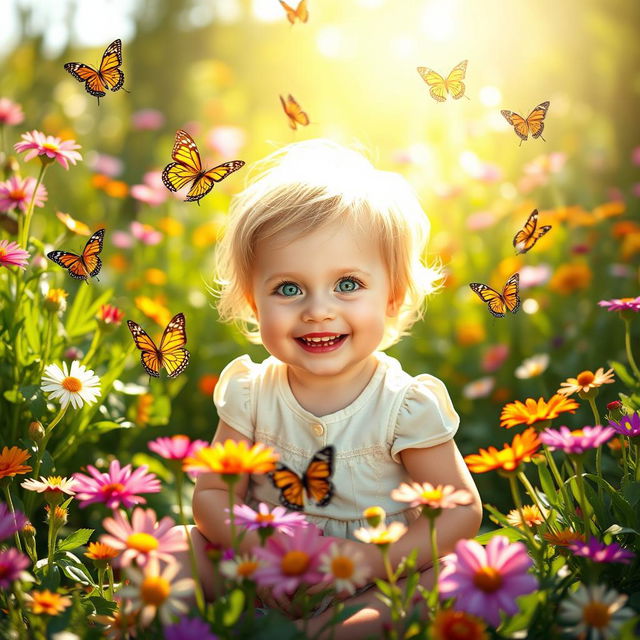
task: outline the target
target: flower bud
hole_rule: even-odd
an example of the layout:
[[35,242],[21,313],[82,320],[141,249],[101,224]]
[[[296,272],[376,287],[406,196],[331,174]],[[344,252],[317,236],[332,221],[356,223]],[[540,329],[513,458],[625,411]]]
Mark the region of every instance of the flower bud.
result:
[[384,509],[378,506],[374,506],[368,508],[363,511],[363,516],[366,520],[369,526],[374,528],[378,526],[383,523],[386,516]]
[[53,510],[53,516],[51,513],[51,509],[49,505],[45,505],[45,509],[48,515],[49,519],[53,518],[53,526],[56,531],[61,527],[67,523],[68,517],[68,510],[65,508],[59,506],[55,506]]
[[3,171],[4,169],[5,178],[10,178],[13,174],[18,174],[20,170],[20,166],[16,157],[12,156],[8,156],[4,164]]
[[606,418],[611,421],[619,422],[622,417],[626,413],[624,407],[620,401],[612,401],[606,405],[607,411]]
[[28,431],[28,435],[30,439],[37,443],[41,442],[45,435],[45,430],[42,424],[38,421],[33,421],[29,424]]
[[112,305],[108,304],[102,304],[100,310],[96,315],[100,329],[106,332],[112,331],[120,325],[124,316],[124,312]]
[[57,313],[62,314],[66,308],[66,299],[68,294],[65,290],[52,288],[46,293],[44,301],[44,308],[51,313]]

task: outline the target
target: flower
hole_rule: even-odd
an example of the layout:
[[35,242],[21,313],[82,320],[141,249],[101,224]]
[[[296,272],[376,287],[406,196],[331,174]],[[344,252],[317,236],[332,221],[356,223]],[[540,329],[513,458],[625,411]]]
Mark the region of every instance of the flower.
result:
[[119,555],[119,551],[116,549],[102,542],[90,542],[87,551],[84,555],[94,561],[98,565],[103,565]]
[[487,450],[481,448],[478,454],[467,455],[464,459],[471,472],[481,473],[496,469],[501,469],[508,472],[513,471],[523,462],[529,461],[539,448],[540,443],[534,427],[530,427],[523,432],[515,435],[511,445],[505,444],[500,451],[491,445]]
[[540,264],[538,265],[524,265],[520,271],[519,287],[521,291],[530,288],[543,285],[550,279],[552,272],[550,265],[546,264]]
[[550,398],[548,403],[541,397],[536,401],[531,398],[526,399],[524,404],[519,401],[515,401],[504,406],[501,413],[500,420],[500,427],[509,428],[521,424],[531,425],[541,421],[551,420],[566,412],[573,413],[578,409],[579,405],[575,400],[570,400],[562,395],[556,394]]
[[197,440],[191,441],[186,435],[178,434],[170,437],[160,437],[148,443],[148,448],[162,457],[166,459],[175,460],[182,460],[185,458],[193,456],[198,449],[209,444],[203,440]]
[[101,473],[93,465],[87,465],[87,469],[92,477],[87,476],[81,473],[75,473],[74,478],[79,482],[75,488],[80,505],[83,508],[92,503],[101,502],[111,509],[116,509],[121,506],[129,508],[137,504],[145,504],[147,499],[135,494],[142,493],[158,493],[161,489],[161,484],[154,474],[147,472],[147,465],[142,465],[132,472],[132,467],[129,463],[121,469],[119,460],[111,460],[108,473]]
[[144,627],[148,626],[158,613],[162,624],[167,625],[172,622],[172,615],[188,612],[188,605],[180,599],[193,596],[194,582],[192,578],[185,578],[172,582],[181,567],[177,562],[168,563],[161,572],[158,558],[152,556],[142,571],[130,567],[127,572],[130,583],[119,592],[122,599],[131,599],[134,609],[141,609],[140,618],[140,624]]
[[66,309],[66,298],[68,297],[68,293],[64,289],[56,288],[50,288],[45,295],[43,305],[46,310],[52,313],[62,314]]
[[72,602],[70,598],[57,593],[53,593],[47,589],[41,591],[33,590],[24,595],[27,605],[34,614],[44,614],[54,616],[64,611],[67,607],[71,606]]
[[631,437],[640,436],[640,414],[637,412],[622,416],[619,421],[609,420],[608,425],[610,427],[619,434]]
[[613,428],[598,425],[596,426],[586,426],[580,429],[575,430],[571,430],[566,426],[561,426],[558,430],[546,429],[540,433],[540,441],[549,446],[552,450],[561,449],[567,454],[581,454],[588,450],[599,447],[612,437],[615,432]]
[[588,370],[583,371],[575,378],[569,378],[564,382],[562,382],[557,392],[564,395],[569,396],[577,392],[586,393],[593,389],[598,388],[604,384],[614,383],[613,368],[604,373],[604,368],[601,367],[594,373]]
[[370,574],[370,570],[364,561],[364,554],[358,550],[354,552],[344,546],[333,543],[327,552],[320,557],[320,563],[319,568],[325,575],[325,580],[332,582],[334,587],[337,592],[341,592],[345,591],[352,595],[357,588],[365,584]]
[[236,442],[228,438],[223,444],[216,442],[213,447],[203,447],[196,451],[194,455],[184,460],[184,470],[194,473],[212,472],[227,475],[233,475],[242,473],[259,474],[267,473],[273,470],[278,457],[274,450],[260,443],[256,443],[250,449],[246,441]]
[[52,476],[46,477],[41,476],[40,481],[33,478],[28,479],[21,483],[21,486],[27,490],[45,494],[46,502],[59,504],[62,500],[64,494],[71,495],[75,495],[73,487],[77,480],[70,478],[63,478],[60,476]]
[[11,266],[17,266],[25,270],[30,254],[24,250],[15,242],[6,240],[0,240],[0,266],[8,267]]
[[108,304],[103,304],[96,316],[100,324],[104,326],[113,325],[117,326],[120,325],[124,316],[124,312],[115,306]]
[[569,548],[575,555],[588,558],[595,562],[604,563],[622,563],[629,564],[635,557],[635,553],[624,549],[616,543],[607,544],[591,536],[588,542],[580,541],[575,541],[569,544]]
[[602,300],[598,302],[598,305],[605,308],[609,311],[627,311],[640,312],[640,296],[633,298],[625,298],[606,300]]
[[439,578],[439,591],[442,598],[456,597],[453,608],[475,615],[489,622],[492,626],[497,627],[500,622],[500,612],[504,611],[508,615],[514,615],[519,609],[514,600],[519,596],[530,593],[537,588],[537,579],[526,572],[533,563],[527,554],[526,546],[519,542],[510,542],[505,536],[494,536],[485,548],[474,540],[460,540],[455,544],[455,553],[445,557],[444,566]]
[[584,534],[576,532],[567,528],[554,533],[552,532],[543,533],[543,537],[546,541],[555,546],[568,547],[572,542],[584,540]]
[[[34,190],[36,186],[36,180],[32,177],[21,178],[15,174],[5,181],[0,183],[0,211],[5,211],[18,210],[22,212],[26,211],[34,194]],[[48,192],[43,184],[39,184],[35,193],[34,204],[35,207],[43,207],[48,198]]]
[[517,508],[512,510],[507,514],[506,518],[509,524],[514,527],[523,528],[523,524],[529,527],[533,527],[544,522],[544,518],[543,514],[537,506],[533,505],[522,505],[522,518]]
[[171,311],[162,303],[146,296],[137,296],[134,300],[136,307],[145,315],[164,328],[168,324],[172,317]]
[[208,624],[203,620],[199,618],[192,618],[182,617],[177,623],[164,627],[164,640],[218,640],[218,636],[212,633]]
[[73,408],[82,408],[85,402],[91,406],[101,394],[99,377],[95,376],[93,370],[89,370],[77,361],[73,361],[68,370],[66,361],[62,363],[62,370],[57,364],[52,364],[45,367],[41,382],[42,391],[49,393],[49,399],[60,399],[61,405],[64,409],[71,403]]
[[603,585],[590,586],[580,585],[577,590],[561,603],[559,609],[559,620],[566,627],[565,631],[573,637],[605,638],[616,637],[619,629],[624,622],[635,615],[633,610],[623,606],[627,600],[627,595],[617,593],[614,589],[609,590]]
[[20,124],[24,119],[24,114],[20,105],[7,98],[0,98],[0,126],[7,125],[11,125],[9,126]]
[[143,178],[143,184],[136,184],[131,187],[131,196],[135,199],[151,206],[158,206],[164,203],[169,196],[169,192],[164,186],[162,179],[162,173],[159,171],[153,171],[145,174]]
[[158,231],[150,225],[141,223],[137,221],[133,221],[130,225],[132,236],[144,244],[152,246],[160,243],[163,237],[162,233]]
[[292,594],[300,584],[316,584],[322,581],[323,575],[319,566],[321,556],[328,548],[332,544],[331,540],[321,535],[317,527],[296,528],[292,535],[275,534],[268,539],[264,547],[258,547],[254,548],[254,554],[262,564],[254,573],[254,579],[259,586],[271,588],[275,598],[285,593]]
[[115,549],[123,552],[118,561],[119,566],[126,567],[135,559],[139,566],[144,566],[151,557],[157,557],[168,562],[172,561],[174,552],[187,550],[188,546],[182,532],[179,528],[174,528],[174,522],[169,516],[165,516],[158,523],[156,513],[151,509],[143,509],[139,507],[133,510],[130,523],[123,512],[115,510],[113,518],[104,518],[103,527],[110,535],[104,534],[100,537],[100,541]]
[[515,376],[520,379],[527,379],[539,376],[547,369],[550,359],[549,355],[545,353],[537,354],[524,360],[521,365],[516,368],[515,372]]
[[464,397],[470,399],[475,399],[487,397],[493,389],[495,385],[495,379],[491,376],[486,376],[473,381],[464,386],[462,392]]
[[482,359],[482,367],[483,371],[490,373],[497,371],[509,356],[509,346],[506,344],[496,344],[488,347],[484,353]]
[[227,125],[219,125],[210,130],[206,137],[207,144],[222,157],[229,157],[236,156],[245,144],[247,136],[244,130],[240,127]]
[[440,485],[434,486],[427,482],[422,484],[414,482],[410,484],[404,482],[396,489],[392,490],[391,497],[395,500],[401,502],[409,502],[411,507],[420,505],[427,506],[433,509],[454,508],[461,505],[469,505],[472,501],[472,496],[470,492],[466,490],[457,490],[451,485]]
[[407,527],[404,523],[397,521],[393,521],[388,525],[382,523],[375,527],[366,527],[360,528],[354,531],[354,537],[363,542],[374,544],[380,546],[385,546],[394,543],[402,537],[407,532]]
[[31,564],[28,557],[14,548],[10,548],[5,550],[0,551],[0,588],[4,590],[8,590],[13,582],[19,578],[22,571]]
[[75,165],[77,161],[82,159],[82,155],[75,150],[82,148],[73,140],[69,140],[61,141],[61,139],[53,136],[46,136],[41,132],[35,130],[22,134],[23,141],[15,144],[14,148],[18,153],[27,152],[24,160],[28,161],[37,156],[43,156],[42,161],[47,163],[56,161],[68,171],[69,163]]
[[198,380],[198,388],[201,393],[205,396],[209,397],[212,395],[215,388],[219,380],[219,376],[215,374],[205,374]]
[[137,637],[136,629],[137,627],[137,611],[134,611],[131,602],[127,600],[122,600],[119,595],[114,595],[114,601],[118,606],[108,615],[93,614],[89,616],[90,620],[106,626],[101,632],[104,633],[105,637],[114,640],[126,640]]
[[16,446],[9,448],[5,446],[0,454],[0,478],[12,477],[30,472],[33,467],[23,464],[30,456],[29,451],[20,449]]
[[222,560],[219,564],[219,569],[222,574],[231,579],[240,582],[245,579],[252,579],[256,570],[261,566],[261,562],[252,554],[242,554],[230,559]]
[[84,223],[76,220],[70,215],[66,213],[62,212],[56,212],[56,216],[65,226],[69,231],[78,235],[87,236],[87,237],[91,235],[91,231],[89,227]]
[[262,528],[268,528],[275,531],[279,531],[287,535],[292,535],[295,529],[301,527],[305,527],[309,525],[303,513],[287,512],[285,508],[281,506],[276,506],[270,512],[268,505],[261,502],[258,506],[258,511],[255,511],[247,505],[234,505],[233,509],[235,522],[249,531],[255,531]]
[[134,112],[131,117],[131,123],[133,128],[137,130],[156,130],[162,127],[165,121],[165,116],[158,110],[150,108],[145,108]]
[[435,640],[489,640],[486,630],[486,625],[479,619],[462,611],[458,611],[451,609],[441,609],[435,616],[431,629],[431,637]]
[[572,264],[564,264],[559,266],[551,278],[548,286],[553,291],[565,295],[567,295],[577,290],[587,288],[590,284],[593,275],[589,265],[582,263],[576,263]]
[[4,540],[23,528],[23,527],[28,521],[26,516],[21,511],[16,511],[12,513],[5,503],[0,503],[0,541]]
[[378,506],[372,506],[364,509],[362,513],[363,518],[367,521],[367,524],[371,527],[376,527],[380,525],[385,520],[386,516],[386,512],[382,507]]

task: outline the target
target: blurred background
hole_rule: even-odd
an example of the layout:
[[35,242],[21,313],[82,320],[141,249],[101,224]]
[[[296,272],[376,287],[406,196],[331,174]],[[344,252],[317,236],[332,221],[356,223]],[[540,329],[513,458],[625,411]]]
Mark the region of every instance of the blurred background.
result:
[[[410,336],[388,351],[412,374],[429,372],[445,380],[462,420],[457,442],[464,454],[514,437],[498,427],[500,409],[507,401],[551,395],[566,378],[624,359],[623,322],[597,305],[598,300],[638,295],[640,173],[639,104],[640,4],[634,0],[465,1],[461,0],[308,0],[309,22],[290,24],[278,0],[48,0],[3,0],[0,9],[0,95],[21,104],[26,117],[20,127],[5,130],[5,152],[31,128],[80,142],[85,160],[67,173],[58,169],[47,174],[48,203],[34,218],[33,234],[50,240],[46,247],[79,251],[87,240],[66,230],[54,214],[62,211],[94,228],[106,226],[104,268],[90,295],[113,289],[112,303],[157,336],[176,312],[186,313],[191,365],[174,381],[149,381],[132,352],[109,410],[125,415],[132,428],[95,437],[94,453],[104,464],[112,454],[125,461],[146,462],[146,441],[173,432],[210,439],[217,421],[211,395],[218,374],[230,359],[247,352],[257,361],[267,354],[259,347],[249,345],[233,328],[219,324],[206,285],[211,282],[212,258],[231,196],[243,187],[247,167],[226,179],[197,205],[172,196],[158,179],[169,160],[176,130],[183,127],[194,137],[208,166],[237,158],[250,164],[287,142],[320,136],[362,147],[379,168],[400,172],[413,184],[433,225],[429,261],[440,260],[446,268],[446,283]],[[96,101],[62,66],[76,60],[97,66],[108,43],[122,38],[125,89]],[[518,314],[496,320],[469,288],[469,282],[482,282],[499,289],[513,272],[520,271],[522,307]],[[445,75],[462,60],[467,60],[466,98],[435,103],[415,68],[424,65]],[[539,102],[550,101],[543,139],[521,142],[499,111],[505,108],[526,116]],[[541,211],[539,223],[554,227],[528,254],[516,256],[511,239],[535,207]],[[293,94],[312,122],[291,131],[278,96]],[[485,501],[501,504],[500,481],[488,474],[476,477]],[[82,287],[53,265],[46,277],[73,295]],[[124,324],[101,345],[103,352],[114,344],[129,345],[130,335]],[[93,334],[86,332],[64,346],[87,352]],[[617,383],[601,390],[602,407],[625,389]],[[588,408],[564,420],[569,424],[592,424]],[[86,462],[86,451],[65,461],[70,473]],[[531,356],[540,356],[539,368],[517,369]],[[37,163],[28,163],[21,170],[36,176]]]

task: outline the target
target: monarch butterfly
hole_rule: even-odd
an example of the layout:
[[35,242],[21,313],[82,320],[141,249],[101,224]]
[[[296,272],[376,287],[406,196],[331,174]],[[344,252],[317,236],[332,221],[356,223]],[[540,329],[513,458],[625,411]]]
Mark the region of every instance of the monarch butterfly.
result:
[[286,12],[287,18],[292,25],[295,23],[296,19],[301,22],[306,23],[308,19],[309,14],[308,13],[306,0],[301,0],[296,9],[295,10],[285,2],[283,0],[279,0],[281,5]]
[[278,463],[275,470],[269,474],[273,484],[280,492],[279,501],[290,510],[303,511],[305,491],[309,500],[313,499],[317,506],[326,506],[330,501],[333,495],[334,487],[329,478],[333,473],[334,447],[330,445],[316,452],[301,478],[285,465]]
[[106,96],[106,89],[110,89],[113,93],[123,87],[124,79],[124,74],[119,67],[122,63],[121,44],[121,40],[117,39],[108,46],[104,53],[99,67],[97,70],[90,66],[82,63],[74,62],[65,63],[64,68],[80,82],[85,82],[85,90],[90,94],[98,98],[98,104],[100,97]]
[[433,99],[439,102],[446,101],[448,92],[455,99],[459,99],[465,94],[465,85],[462,81],[464,80],[467,66],[468,60],[464,60],[454,67],[446,79],[436,72],[431,69],[424,67],[417,67],[418,72],[424,81],[430,88],[430,94]]
[[280,95],[280,99],[283,109],[289,121],[289,125],[291,129],[296,130],[298,125],[306,126],[310,123],[307,113],[303,111],[298,103],[290,93],[286,100]]
[[244,161],[238,160],[227,162],[208,170],[203,170],[197,145],[188,133],[178,129],[172,153],[173,161],[165,167],[162,174],[163,183],[170,191],[175,192],[191,182],[191,186],[184,201],[198,201],[210,192],[216,182],[220,181],[245,165]]
[[103,228],[96,231],[89,239],[80,255],[71,252],[63,251],[52,251],[47,254],[48,258],[57,264],[68,270],[69,274],[74,278],[86,281],[88,285],[88,278],[97,276],[101,269],[102,263],[98,255],[103,250],[103,241],[105,229]]
[[533,139],[540,137],[545,140],[542,136],[544,128],[544,121],[548,109],[550,105],[550,101],[545,101],[534,108],[526,119],[522,118],[519,114],[508,110],[500,110],[503,117],[512,125],[517,136],[521,138],[520,146],[527,139],[530,133]]
[[516,249],[516,253],[521,254],[528,252],[536,243],[538,239],[545,235],[553,227],[549,225],[544,226],[537,228],[538,210],[535,208],[528,218],[523,228],[516,233],[513,239],[513,245]]
[[141,363],[146,372],[153,377],[160,377],[160,369],[164,366],[169,378],[174,378],[184,371],[189,362],[190,352],[184,347],[186,343],[185,318],[183,313],[178,313],[171,320],[165,329],[158,347],[145,331],[135,322],[128,319],[127,323],[133,337],[136,347],[141,350]]
[[470,287],[488,306],[489,312],[496,317],[504,317],[506,310],[515,314],[518,310],[520,306],[519,289],[519,273],[515,273],[509,278],[504,286],[502,295],[487,285],[479,283],[470,283]]

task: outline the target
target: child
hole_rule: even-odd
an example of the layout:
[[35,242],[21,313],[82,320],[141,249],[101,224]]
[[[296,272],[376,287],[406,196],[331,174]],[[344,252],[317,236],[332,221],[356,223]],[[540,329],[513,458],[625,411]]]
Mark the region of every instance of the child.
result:
[[[413,378],[403,371],[399,362],[379,351],[397,342],[419,317],[422,305],[439,274],[421,264],[421,256],[428,238],[429,222],[407,182],[397,174],[376,170],[361,154],[327,141],[313,140],[290,145],[266,158],[263,170],[232,203],[228,227],[217,254],[220,289],[218,307],[221,319],[238,321],[251,342],[261,342],[272,357],[256,364],[246,354],[232,361],[222,373],[213,396],[220,420],[214,440],[259,441],[275,449],[286,466],[302,474],[315,453],[331,444],[335,449],[333,484],[336,491],[326,506],[306,502],[304,515],[328,536],[351,540],[349,544],[363,552],[374,577],[386,577],[378,548],[354,540],[353,531],[366,525],[361,511],[375,505],[385,509],[388,522],[398,520],[410,525],[406,534],[389,549],[394,566],[415,547],[419,549],[418,563],[424,571],[423,584],[430,585],[431,552],[426,518],[418,518],[420,510],[392,500],[389,493],[404,481],[450,484],[473,493],[473,504],[445,511],[437,521],[439,552],[449,553],[458,539],[473,537],[479,528],[482,510],[475,485],[452,439],[460,423],[443,382],[426,373]],[[226,518],[227,486],[217,474],[199,475],[192,500],[197,531],[191,530],[198,553],[202,553],[204,539],[227,546],[231,543]],[[379,634],[386,610],[369,590],[351,601],[368,605],[345,622],[335,637]],[[265,474],[238,482],[236,503],[259,504],[279,505],[280,491]],[[256,535],[246,535],[241,546],[244,551],[259,543]],[[266,597],[269,603],[287,610],[291,603]],[[210,578],[203,577],[205,591],[211,598]],[[318,630],[326,620],[321,614],[315,623]]]

